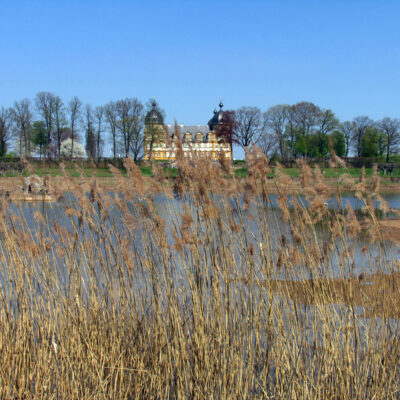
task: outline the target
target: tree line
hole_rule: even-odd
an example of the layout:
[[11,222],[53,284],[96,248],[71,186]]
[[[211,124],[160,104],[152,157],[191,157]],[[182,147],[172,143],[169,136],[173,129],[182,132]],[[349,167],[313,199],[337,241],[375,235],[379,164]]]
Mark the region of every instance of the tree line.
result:
[[257,107],[242,107],[236,110],[227,111],[225,115],[225,122],[232,128],[232,141],[244,148],[253,143],[258,144],[267,155],[283,159],[291,159],[302,158],[317,159],[325,157],[330,153],[330,149],[334,149],[335,153],[340,156],[375,157],[385,157],[387,163],[391,155],[395,154],[399,151],[400,137],[400,119],[386,117],[378,121],[374,121],[367,116],[357,116],[353,120],[340,122],[332,110],[321,108],[310,102],[300,102],[293,105],[282,104],[273,106],[264,112]]
[[[150,100],[145,104],[136,98],[128,98],[112,101],[102,106],[94,106],[82,103],[78,97],[74,97],[65,103],[59,96],[49,92],[39,92],[33,100],[25,99],[15,102],[12,108],[0,107],[0,156],[4,157],[11,148],[16,155],[25,157],[36,156],[50,158],[66,158],[87,157],[96,160],[103,156],[104,144],[107,139],[111,145],[112,158],[131,156],[136,162],[143,157],[144,147],[144,122],[146,113],[153,107]],[[261,147],[268,156],[284,160],[300,158],[317,159],[327,156],[333,148],[338,156],[376,157],[385,157],[387,161],[399,151],[400,137],[400,119],[386,117],[376,122],[367,116],[357,116],[353,120],[340,122],[332,110],[321,108],[310,102],[303,101],[293,105],[282,104],[273,106],[264,112],[257,107],[241,107],[236,110],[224,111],[219,133],[234,143],[244,148],[254,143]],[[164,111],[156,107],[164,115]]]
[[110,141],[112,158],[125,157],[129,155],[136,161],[141,159],[143,155],[144,135],[144,116],[151,107],[150,102],[144,105],[136,98],[127,98],[109,102],[103,106],[93,106],[89,104],[83,104],[78,97],[74,97],[66,103],[58,96],[49,92],[39,92],[33,100],[25,99],[15,102],[12,108],[0,107],[0,156],[4,157],[11,148],[15,155],[26,157],[37,155],[41,158],[65,158],[88,157],[95,160],[103,156],[103,150],[106,139]]

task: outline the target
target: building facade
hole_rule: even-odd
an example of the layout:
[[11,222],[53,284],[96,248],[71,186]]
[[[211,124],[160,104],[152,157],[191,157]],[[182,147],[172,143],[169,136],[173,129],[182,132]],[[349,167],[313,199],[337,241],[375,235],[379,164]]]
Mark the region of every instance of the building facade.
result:
[[176,143],[179,137],[182,142],[182,149],[185,157],[190,157],[197,156],[209,158],[216,161],[222,151],[225,155],[225,159],[232,159],[232,143],[218,135],[218,128],[222,122],[223,112],[223,104],[219,103],[219,110],[214,110],[214,116],[209,120],[207,125],[180,125],[176,127],[164,124],[163,116],[157,109],[157,104],[154,100],[152,104],[152,108],[147,114],[145,118],[145,132],[144,155],[144,160],[174,161],[177,147]]

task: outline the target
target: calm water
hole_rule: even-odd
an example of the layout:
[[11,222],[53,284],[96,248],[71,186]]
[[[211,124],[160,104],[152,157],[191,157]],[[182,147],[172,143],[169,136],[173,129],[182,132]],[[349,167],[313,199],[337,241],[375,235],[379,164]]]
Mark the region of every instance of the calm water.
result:
[[[34,236],[38,234],[38,228],[33,215],[39,211],[49,223],[47,235],[52,235],[51,224],[54,220],[60,225],[68,229],[73,230],[71,218],[65,215],[65,209],[69,207],[75,208],[75,201],[70,195],[61,203],[54,203],[24,202],[16,204],[11,204],[12,211],[23,217],[31,228]],[[162,196],[154,197],[154,207],[157,213],[166,223],[166,230],[167,240],[173,245],[174,240],[171,232],[177,224],[178,216],[185,212],[184,206],[189,204],[185,200],[167,199]],[[381,251],[378,245],[368,243],[369,254],[364,254],[362,250],[364,243],[361,241],[356,243],[353,269],[355,274],[375,270],[374,257],[377,258]],[[265,214],[268,221],[268,226],[273,240],[278,241],[281,233],[287,231],[279,218],[280,214],[276,201],[277,196],[271,196],[269,206],[265,208]],[[253,218],[248,218],[249,214],[260,213],[259,209],[255,211],[254,207],[243,211],[243,217],[250,241],[257,247],[263,233]],[[362,208],[363,202],[355,198],[353,194],[349,193],[342,196],[340,205],[333,196],[328,203],[330,208],[341,208],[349,202],[355,210]],[[121,212],[117,207],[113,207],[109,212],[111,219],[106,222],[97,221],[98,225],[103,224],[103,229],[118,227],[122,230]],[[400,208],[400,193],[387,193],[382,195],[392,208]],[[134,245],[140,253],[143,248],[143,231],[139,228],[135,233],[135,241]],[[387,242],[389,262],[398,257],[399,251]],[[132,215],[136,213],[134,203],[129,203],[128,207]],[[335,276],[335,268],[327,273]],[[320,236],[324,235],[323,229],[319,228]],[[305,199],[300,196],[300,202],[306,203]],[[382,264],[381,259],[376,259],[377,264]],[[336,249],[338,253],[346,249]],[[235,258],[240,259],[240,254]]]
[[[55,220],[62,224],[68,225],[69,218],[65,216],[65,209],[66,205],[73,206],[74,202],[71,197],[67,197],[67,201],[60,204],[55,202],[21,202],[11,204],[11,209],[15,212],[24,216],[28,222],[33,222],[33,217],[35,212],[40,211],[46,219],[50,221]],[[154,198],[154,203],[157,211],[161,217],[168,221],[170,217],[171,208],[174,210],[180,210],[182,202],[177,200],[165,199],[162,195]],[[360,210],[364,204],[361,200],[357,199],[352,193],[345,193],[342,197],[339,203],[333,195],[328,202],[329,208],[343,208],[349,202],[354,210]],[[400,209],[400,193],[386,193],[381,196],[389,203],[391,208]],[[277,195],[270,195],[271,207],[277,207]],[[303,196],[299,196],[300,202],[307,205],[307,202]],[[115,209],[111,211],[115,217],[118,213]],[[379,203],[375,200],[375,206],[378,207]],[[289,195],[289,200],[292,198]]]

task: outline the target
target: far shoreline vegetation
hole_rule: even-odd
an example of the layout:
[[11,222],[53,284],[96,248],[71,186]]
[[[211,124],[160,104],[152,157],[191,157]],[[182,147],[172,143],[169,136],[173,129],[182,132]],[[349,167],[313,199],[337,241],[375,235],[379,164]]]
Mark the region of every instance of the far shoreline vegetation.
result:
[[[136,164],[144,159],[156,159],[151,155],[145,154],[145,125],[150,123],[146,118],[155,108],[161,120],[165,121],[165,112],[152,98],[144,104],[135,97],[111,101],[104,105],[85,104],[76,96],[66,102],[54,93],[42,91],[38,93],[33,100],[27,99],[15,101],[13,106],[8,108],[0,107],[0,156],[2,160],[15,157],[27,158],[36,157],[40,159],[53,160],[84,158],[99,162],[105,157],[115,160],[131,157]],[[255,106],[243,106],[233,110],[222,111],[222,103],[220,103],[221,111],[213,113],[218,116],[216,133],[219,139],[244,150],[254,144],[258,146],[270,160],[276,160],[285,165],[299,159],[304,159],[312,163],[327,159],[334,150],[336,156],[361,160],[355,167],[373,167],[368,160],[373,159],[377,162],[396,163],[400,162],[400,119],[390,117],[374,120],[366,115],[355,116],[352,120],[340,121],[333,110],[326,109],[306,100],[292,105],[288,104],[273,105],[264,111]],[[167,125],[164,125],[165,140],[170,140]],[[184,132],[186,126],[179,121],[175,121],[176,130],[179,122]],[[153,135],[149,147],[151,152],[154,139]]]

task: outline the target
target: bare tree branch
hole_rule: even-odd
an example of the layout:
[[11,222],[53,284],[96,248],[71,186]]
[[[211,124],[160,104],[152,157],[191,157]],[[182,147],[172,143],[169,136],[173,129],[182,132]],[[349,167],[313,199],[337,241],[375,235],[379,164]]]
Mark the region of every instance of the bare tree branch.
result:
[[76,140],[78,136],[77,135],[77,129],[80,118],[82,104],[78,97],[76,97],[76,96],[72,98],[68,104],[67,112],[69,116],[71,135],[71,159],[74,153],[74,143]]
[[233,134],[233,139],[235,143],[239,144],[242,148],[248,147],[252,143],[257,143],[265,129],[265,126],[262,114],[259,108],[255,107],[242,107],[235,111],[235,124]]
[[379,121],[377,125],[379,130],[385,135],[386,153],[386,162],[389,162],[389,157],[391,153],[395,151],[396,147],[400,142],[400,119],[394,119],[386,117]]

